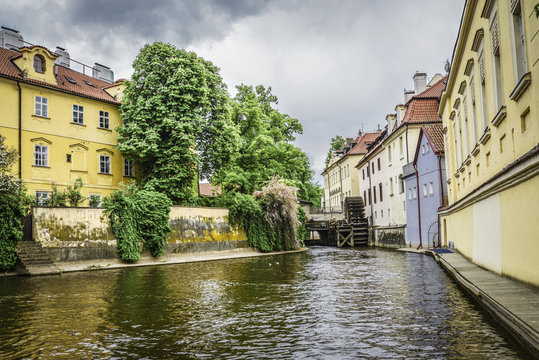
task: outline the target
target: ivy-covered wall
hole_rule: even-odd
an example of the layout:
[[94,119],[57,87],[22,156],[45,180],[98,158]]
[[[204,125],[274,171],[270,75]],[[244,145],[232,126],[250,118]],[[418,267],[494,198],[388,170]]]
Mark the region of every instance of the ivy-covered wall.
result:
[[[55,261],[76,261],[113,258],[119,257],[116,250],[116,240],[113,235],[108,217],[103,213],[104,209],[94,208],[60,208],[34,207],[33,212],[33,239],[41,244]],[[243,247],[248,247],[245,234],[243,230],[231,227],[228,222],[228,209],[172,206],[169,216],[172,230],[169,234],[166,253],[171,253],[226,250]]]

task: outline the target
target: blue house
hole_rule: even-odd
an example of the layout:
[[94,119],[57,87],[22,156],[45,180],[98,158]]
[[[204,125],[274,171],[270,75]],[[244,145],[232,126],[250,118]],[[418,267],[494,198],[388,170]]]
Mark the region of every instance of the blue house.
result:
[[445,167],[443,133],[441,124],[422,126],[418,140],[414,160],[403,167],[403,178],[405,182],[407,223],[406,228],[406,242],[416,247],[432,247],[438,243],[439,234],[438,208],[447,203],[447,191]]

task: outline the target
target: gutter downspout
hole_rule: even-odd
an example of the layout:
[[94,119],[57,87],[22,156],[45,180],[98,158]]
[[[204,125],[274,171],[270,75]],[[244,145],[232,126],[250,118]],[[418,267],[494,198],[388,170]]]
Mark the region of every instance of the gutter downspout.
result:
[[419,234],[419,238],[420,242],[417,248],[418,249],[422,248],[422,237],[421,220],[420,201],[420,196],[419,179],[417,167],[414,163],[414,168],[416,177],[417,195],[417,199],[418,205],[417,203],[418,212],[418,216]]
[[[441,161],[442,157],[438,154],[439,175],[440,179],[440,207],[444,207],[444,202],[443,183],[443,178],[442,174]],[[440,215],[438,212],[438,244],[434,247],[436,248],[441,246],[441,222]]]
[[18,171],[19,179],[22,180],[22,125],[22,106],[21,102],[22,96],[22,91],[19,80],[18,82],[17,80],[18,92],[18,148],[19,152]]

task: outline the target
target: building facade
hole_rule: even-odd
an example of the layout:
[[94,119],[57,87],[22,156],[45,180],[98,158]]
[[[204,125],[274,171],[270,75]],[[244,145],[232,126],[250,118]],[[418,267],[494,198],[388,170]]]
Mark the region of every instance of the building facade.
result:
[[83,195],[100,199],[118,188],[119,183],[134,177],[134,164],[115,148],[117,135],[114,129],[121,124],[119,108],[123,86],[121,82],[114,83],[111,70],[97,63],[92,70],[95,76],[85,75],[70,68],[70,58],[65,49],[58,48],[56,54],[41,46],[23,46],[22,36],[12,29],[2,28],[0,34],[4,48],[0,48],[0,107],[2,114],[0,118],[0,134],[6,138],[6,144],[18,150],[19,159],[11,172],[23,180],[28,192],[35,195],[39,202],[44,202],[49,197],[53,184],[61,190],[74,183],[77,178],[81,178],[84,184],[82,191]]
[[534,284],[539,286],[539,265],[536,258],[539,253],[539,214],[537,210],[539,202],[539,146],[539,24],[534,8],[536,1],[526,0],[469,0],[466,4],[453,57],[447,88],[441,99],[439,111],[443,118],[449,204],[440,213],[442,225],[442,241],[456,249],[474,262],[492,271]]
[[367,152],[367,146],[378,136],[379,132],[372,132],[361,134],[354,139],[348,139],[345,147],[341,150],[336,152],[327,168],[322,173],[324,180],[324,210],[340,212],[345,198],[353,196],[360,196],[359,176],[354,167],[357,163]]
[[416,247],[431,247],[439,245],[439,228],[438,211],[441,206],[447,202],[447,192],[442,124],[425,125],[421,128],[413,162],[403,166],[403,178],[405,183],[406,201],[406,216],[407,220],[406,233],[406,243]]

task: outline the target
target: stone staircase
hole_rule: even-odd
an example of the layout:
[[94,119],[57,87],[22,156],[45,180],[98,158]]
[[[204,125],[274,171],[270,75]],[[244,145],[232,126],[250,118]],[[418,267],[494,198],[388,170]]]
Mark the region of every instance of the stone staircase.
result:
[[16,251],[19,258],[16,267],[16,271],[21,274],[28,275],[39,275],[58,274],[61,272],[52,261],[40,244],[33,241],[21,241],[17,247]]

